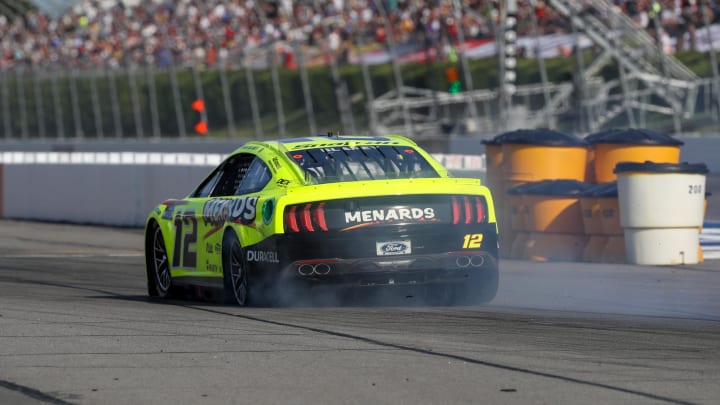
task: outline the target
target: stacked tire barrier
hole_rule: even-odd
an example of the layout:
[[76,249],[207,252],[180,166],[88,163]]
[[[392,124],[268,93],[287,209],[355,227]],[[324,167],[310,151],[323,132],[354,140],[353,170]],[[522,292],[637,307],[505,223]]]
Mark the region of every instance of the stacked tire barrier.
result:
[[[535,208],[535,201],[543,200],[540,209],[561,216],[554,205],[563,203],[555,200],[577,199],[577,196],[568,196],[559,191],[563,186],[543,183],[542,191],[536,190],[532,196],[523,194],[526,189],[521,188],[508,194],[507,190],[522,186],[545,181],[565,180],[577,182],[585,182],[589,149],[587,142],[573,135],[547,129],[521,129],[500,134],[491,140],[484,142],[486,147],[488,184],[494,192],[494,196],[499,216],[500,242],[500,253],[502,257],[519,259],[535,257],[540,261],[552,256],[551,252],[543,252],[542,247],[547,245],[551,238],[545,234],[571,234],[575,232],[566,233],[560,224],[565,219],[545,218],[543,212],[537,217],[532,212]],[[575,223],[582,223],[579,215]],[[580,211],[578,205],[577,210],[578,216]]]
[[513,221],[513,224],[520,222],[524,225],[516,232],[511,251],[511,257],[521,259],[528,259],[536,261],[577,261],[581,259],[588,238],[583,227],[580,201],[580,197],[591,185],[585,182],[574,180],[545,180],[525,184],[507,190],[513,200],[518,195],[524,217],[522,221]]
[[[545,129],[508,131],[484,143],[486,147],[488,184],[493,191],[499,217],[501,257],[541,261],[580,261],[612,263],[657,264],[695,263],[703,259],[697,238],[705,214],[698,205],[705,193],[706,165],[679,164],[682,142],[665,134],[643,129],[611,130],[592,134],[582,139],[572,135]],[[687,214],[681,225],[666,221],[639,223],[634,219],[641,216],[631,212],[630,206],[641,204],[640,212],[666,210],[657,203],[671,198],[645,192],[641,196],[627,187],[637,188],[635,180],[647,177],[651,170],[658,180],[652,183],[659,193],[680,193],[680,183],[691,198],[678,197],[673,210],[681,210]],[[648,256],[664,256],[650,252],[652,243],[680,245],[665,252],[677,251],[672,258],[649,260]],[[679,232],[656,230],[671,226],[685,228],[686,239]],[[671,189],[661,186],[657,182],[679,183]],[[661,180],[657,175],[667,171],[674,175]],[[666,240],[647,234],[677,236]],[[665,216],[678,216],[672,211],[664,211]],[[689,244],[696,246],[693,252],[688,251]],[[618,176],[623,177],[622,186],[618,185]],[[684,238],[681,246],[676,238]],[[628,170],[621,169],[629,163]]]

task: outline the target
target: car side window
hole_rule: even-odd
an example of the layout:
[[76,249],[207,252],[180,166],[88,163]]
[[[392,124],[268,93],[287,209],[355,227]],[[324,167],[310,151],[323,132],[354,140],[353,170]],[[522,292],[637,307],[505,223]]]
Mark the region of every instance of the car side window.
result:
[[246,194],[258,191],[265,187],[265,186],[271,179],[272,175],[268,167],[260,158],[256,157],[252,162],[247,170],[247,172],[242,181],[235,194],[238,195]]
[[222,170],[216,169],[211,175],[207,177],[204,181],[194,192],[191,196],[197,198],[208,197],[214,188],[222,174]]
[[218,180],[216,185],[210,195],[212,197],[227,196],[231,196],[235,195],[237,190],[245,177],[251,164],[255,158],[255,156],[251,154],[238,154],[228,159],[223,166],[221,170],[222,173]]

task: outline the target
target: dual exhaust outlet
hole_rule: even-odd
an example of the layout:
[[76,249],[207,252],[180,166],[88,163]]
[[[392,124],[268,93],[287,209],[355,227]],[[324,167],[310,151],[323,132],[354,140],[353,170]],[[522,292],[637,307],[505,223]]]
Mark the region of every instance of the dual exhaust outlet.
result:
[[330,265],[326,263],[319,263],[315,264],[303,264],[299,266],[297,270],[300,275],[303,276],[319,275],[320,276],[328,275],[332,269]]
[[[327,263],[306,263],[298,266],[297,269],[299,275],[306,277],[314,275],[323,276],[330,274],[333,268]],[[469,256],[458,256],[455,261],[456,266],[460,268],[475,267],[480,267],[484,265],[486,259],[481,255],[473,255]]]
[[458,267],[463,268],[467,268],[468,266],[475,267],[480,267],[484,264],[485,260],[484,256],[478,255],[474,255],[470,256],[457,256],[455,263]]

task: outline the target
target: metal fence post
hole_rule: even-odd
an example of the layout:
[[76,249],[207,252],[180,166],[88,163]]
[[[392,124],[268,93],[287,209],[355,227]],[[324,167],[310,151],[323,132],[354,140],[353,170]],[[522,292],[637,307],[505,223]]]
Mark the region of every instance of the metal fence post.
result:
[[311,134],[317,134],[317,126],[315,118],[314,107],[312,101],[312,96],[309,84],[309,79],[306,66],[305,65],[305,59],[302,48],[296,42],[295,47],[295,52],[297,56],[298,63],[300,70],[301,83],[302,87],[309,128]]
[[1,86],[2,90],[2,114],[4,130],[4,137],[7,141],[7,139],[11,139],[11,120],[12,118],[10,113],[9,104],[9,93],[7,71],[0,71],[0,77],[2,80]]
[[135,73],[136,67],[133,63],[128,70],[128,76],[131,94],[131,102],[133,110],[133,114],[135,122],[136,132],[136,138],[143,138],[144,136],[143,126],[141,113],[140,108],[140,103]]
[[41,73],[37,69],[33,69],[33,71],[31,72],[33,84],[34,96],[36,108],[36,113],[38,128],[38,132],[39,138],[44,139],[46,138],[46,126],[44,108],[44,100],[42,96],[40,81],[41,79],[40,77]]
[[279,135],[281,137],[286,137],[286,126],[284,110],[282,100],[282,95],[280,86],[278,69],[276,57],[275,43],[273,40],[271,52],[270,50],[269,55],[271,66],[271,78],[273,86],[273,91],[277,115]]
[[393,31],[388,19],[388,15],[383,1],[373,0],[384,21],[384,25],[387,35],[387,39],[390,50],[392,64],[395,82],[397,90],[397,98],[402,107],[404,123],[404,128],[407,136],[411,136],[413,132],[413,124],[408,105],[405,101],[404,93],[402,75],[397,59],[397,48],[393,36]]
[[159,120],[157,93],[155,79],[155,71],[154,66],[151,64],[146,67],[146,74],[148,81],[148,88],[150,109],[153,137],[160,138],[161,134]]
[[115,79],[115,72],[108,70],[108,77],[110,89],[110,96],[111,106],[113,118],[113,124],[116,138],[121,138],[122,136],[121,116],[116,82]]
[[180,138],[185,138],[187,135],[185,124],[184,111],[182,105],[182,100],[179,86],[177,78],[177,70],[173,62],[169,68],[171,85],[174,103],[175,113]]
[[54,118],[56,123],[57,137],[60,139],[65,139],[65,134],[64,119],[63,114],[62,105],[60,101],[60,90],[58,80],[58,74],[54,71],[50,71],[51,79],[52,90],[54,111]]
[[17,99],[19,110],[19,116],[21,127],[21,136],[24,140],[28,139],[29,133],[28,125],[27,108],[27,101],[25,97],[25,84],[24,69],[20,68],[16,68],[14,71],[15,75],[15,79],[17,90]]
[[[545,105],[545,108],[543,108],[545,125],[549,128],[553,127],[550,116],[550,112],[547,107],[550,103],[550,98],[548,86],[548,79],[547,70],[544,59],[542,56],[539,31],[539,26],[537,16],[534,12],[530,12],[535,46],[535,56],[538,61],[543,89],[543,97]],[[530,3],[533,8],[537,5],[537,0],[532,0]]]
[[[301,83],[309,129],[311,134],[317,134],[317,127],[312,99],[312,96],[309,84],[309,80],[305,63],[305,58],[302,47],[299,43],[298,38],[294,37],[292,41],[292,47],[297,59],[297,63],[300,70]],[[292,11],[287,15],[294,26],[299,26],[297,21],[293,12]]]
[[255,139],[261,139],[264,137],[261,119],[260,120],[259,107],[257,101],[257,95],[256,93],[254,76],[249,63],[247,54],[244,57],[244,67],[247,85],[248,87],[249,97],[255,132]]
[[[462,22],[463,13],[462,8],[458,0],[452,0],[453,13],[456,19],[455,23],[457,27],[458,39],[461,50],[460,55],[460,59],[463,70],[463,74],[466,85],[466,92],[467,104],[471,118],[475,127],[478,128],[478,114],[473,95],[474,88],[468,60],[466,53],[466,46]],[[506,2],[507,4],[515,4],[513,0]]]
[[82,125],[82,121],[80,111],[79,100],[79,96],[77,86],[77,79],[80,71],[76,68],[74,68],[70,77],[70,91],[72,108],[72,112],[75,130],[76,137],[80,139],[84,137],[84,133]]
[[[193,65],[192,68],[193,79],[196,96],[196,99],[204,100],[204,94],[202,86],[202,83],[199,72],[196,65]],[[200,112],[202,121],[209,125],[207,115],[207,107]]]
[[234,121],[234,117],[232,105],[228,80],[227,75],[227,67],[223,62],[219,69],[219,74],[221,85],[221,89],[223,94],[224,106],[228,125],[229,133],[231,137],[237,137],[237,134]]
[[367,95],[367,108],[370,118],[370,132],[374,134],[378,129],[377,114],[373,106],[375,98],[372,82],[367,63],[364,56],[364,40],[361,33],[358,38],[359,45],[358,54],[359,55],[363,80]]
[[[577,92],[578,91],[580,103],[578,107],[580,112],[579,115],[579,132],[583,133],[591,126],[586,121],[586,93],[584,75],[585,68],[584,65],[584,57],[582,49],[581,51],[580,39],[581,33],[576,29],[575,24],[571,24],[574,37],[574,44],[576,60],[576,64],[575,69],[576,73],[574,78]],[[579,18],[573,9],[572,19]]]
[[708,4],[707,0],[700,1],[700,8],[710,48],[710,57],[713,75],[712,94],[712,101],[714,105],[712,109],[712,118],[717,121],[720,116],[720,103],[717,94],[720,88],[720,73],[718,67],[718,60],[714,42],[711,34],[709,17],[705,8]]
[[100,101],[96,82],[97,78],[98,70],[94,70],[89,74],[90,78],[90,94],[93,106],[92,107],[93,112],[97,138],[100,139],[104,138],[103,127],[102,114],[100,110]]

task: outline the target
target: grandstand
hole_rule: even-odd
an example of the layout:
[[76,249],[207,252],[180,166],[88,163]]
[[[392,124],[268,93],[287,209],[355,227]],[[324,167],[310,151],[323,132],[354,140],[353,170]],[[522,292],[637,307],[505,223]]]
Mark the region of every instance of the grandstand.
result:
[[[711,25],[720,15],[714,1],[662,0],[601,0],[593,1],[553,0],[513,1],[463,0],[378,2],[367,0],[253,2],[242,0],[156,0],[152,1],[30,0],[0,2],[0,84],[6,89],[2,112],[5,137],[44,137],[53,125],[60,134],[107,136],[129,133],[139,136],[185,136],[195,124],[185,109],[193,97],[204,96],[209,76],[238,89],[217,91],[209,102],[209,128],[233,136],[241,132],[234,126],[253,121],[255,136],[262,136],[262,121],[279,115],[274,131],[285,133],[286,115],[307,116],[310,131],[328,125],[349,131],[364,129],[437,134],[451,122],[461,122],[449,129],[456,132],[489,133],[515,125],[559,127],[569,122],[573,131],[587,132],[622,123],[639,125],[656,122],[675,132],[682,128],[684,121],[694,116],[719,118],[712,108],[718,73],[712,80],[701,78],[673,57],[674,50],[693,49],[714,54],[713,44],[720,32]],[[475,61],[489,56],[514,65],[520,60],[537,60],[542,79],[515,87],[515,73],[493,67],[495,78],[476,86]],[[562,80],[548,80],[543,59],[565,56],[572,68]],[[512,53],[508,62],[498,50],[508,51],[503,42],[509,4],[515,4]],[[324,70],[335,87],[329,94],[316,95],[320,86],[310,85],[314,72]],[[288,91],[299,87],[296,98],[304,101],[304,111],[284,111]],[[270,71],[269,85],[258,100],[255,80],[254,71]],[[440,68],[460,69],[452,91],[448,91]],[[373,80],[371,65],[393,66],[387,80]],[[420,63],[437,78],[419,80],[410,66]],[[343,65],[362,66],[359,87]],[[617,79],[605,80],[600,72],[615,65]],[[173,102],[160,103],[158,86],[170,83],[162,95]],[[329,96],[336,99],[333,105],[314,110],[313,105],[323,105]],[[296,78],[296,84],[280,84],[289,74]],[[244,110],[236,106],[249,98],[252,108]],[[8,106],[10,98],[20,98],[19,105]],[[511,87],[497,86],[511,77]],[[82,111],[93,111],[94,118],[86,118]],[[338,122],[323,120],[322,113]],[[48,122],[45,130],[37,120]]]

